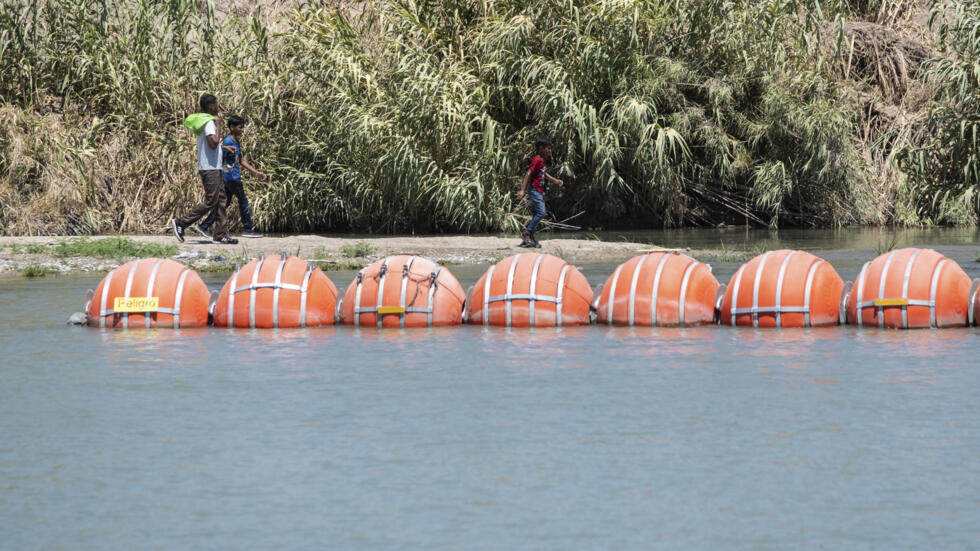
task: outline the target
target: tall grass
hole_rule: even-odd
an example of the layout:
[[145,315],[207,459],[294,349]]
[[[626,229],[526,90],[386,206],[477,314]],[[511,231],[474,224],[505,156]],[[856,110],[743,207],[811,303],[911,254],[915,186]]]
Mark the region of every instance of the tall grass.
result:
[[[938,87],[939,93],[929,107],[928,116],[917,143],[903,150],[899,159],[910,177],[906,187],[922,217],[938,223],[974,222],[980,207],[980,139],[980,63],[980,3],[933,0],[930,22],[938,28],[941,43],[946,46],[946,56],[933,58],[926,62],[927,76]],[[946,10],[952,7],[954,17],[946,19]]]
[[[869,169],[868,152],[860,148],[860,104],[842,92],[831,70],[835,60],[813,55],[817,43],[828,40],[826,23],[855,16],[887,25],[906,17],[912,3],[896,0],[804,2],[795,0],[658,2],[554,0],[474,2],[463,0],[372,0],[349,8],[300,3],[273,16],[256,12],[218,18],[212,1],[17,0],[0,5],[0,218],[0,233],[75,234],[158,231],[171,215],[188,207],[202,195],[195,171],[193,138],[179,125],[203,91],[214,92],[228,108],[250,120],[244,145],[251,161],[273,176],[265,183],[247,182],[258,224],[269,231],[492,231],[517,227],[513,197],[537,135],[548,134],[556,140],[554,172],[568,184],[548,205],[560,215],[587,211],[579,220],[589,227],[649,227],[747,222],[759,225],[839,225],[882,221],[891,201]],[[914,157],[923,168],[944,158],[939,134],[922,142]],[[936,104],[952,110],[946,123],[976,107],[949,93]],[[910,186],[927,186],[936,178],[906,163]],[[929,213],[924,192],[913,199],[924,221],[945,221]],[[966,49],[945,60],[966,59]]]

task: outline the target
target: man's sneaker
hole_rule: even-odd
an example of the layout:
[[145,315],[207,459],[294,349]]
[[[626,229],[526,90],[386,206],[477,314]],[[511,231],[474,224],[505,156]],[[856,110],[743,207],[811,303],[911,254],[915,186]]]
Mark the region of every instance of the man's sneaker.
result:
[[259,238],[263,237],[263,235],[253,230],[247,230],[242,233],[242,237],[249,238]]
[[184,229],[175,217],[171,222],[172,229],[179,242],[185,242],[184,233]]
[[226,236],[219,239],[215,239],[213,242],[218,244],[222,244],[233,245],[238,243],[238,240],[227,236]]
[[212,234],[209,229],[203,227],[199,224],[197,224],[192,228],[205,238],[212,239]]

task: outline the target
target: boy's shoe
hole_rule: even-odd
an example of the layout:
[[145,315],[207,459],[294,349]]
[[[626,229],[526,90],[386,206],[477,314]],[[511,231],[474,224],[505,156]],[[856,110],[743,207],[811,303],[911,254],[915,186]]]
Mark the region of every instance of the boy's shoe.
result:
[[212,234],[209,229],[204,227],[199,224],[197,224],[192,228],[196,231],[201,235],[206,238],[211,239],[213,238]]
[[219,239],[216,239],[212,242],[219,244],[225,244],[230,245],[237,244],[239,240],[226,236]]
[[533,245],[531,234],[526,230],[523,230],[521,235],[522,241],[518,246],[523,248],[532,247]]
[[180,242],[185,242],[184,233],[184,228],[181,226],[176,218],[171,220],[171,224],[173,232],[179,241]]
[[529,239],[530,243],[529,247],[537,248],[541,248],[541,244],[539,243],[535,237],[533,232],[529,234]]
[[249,238],[259,238],[263,237],[263,235],[253,230],[247,230],[242,233],[242,237]]

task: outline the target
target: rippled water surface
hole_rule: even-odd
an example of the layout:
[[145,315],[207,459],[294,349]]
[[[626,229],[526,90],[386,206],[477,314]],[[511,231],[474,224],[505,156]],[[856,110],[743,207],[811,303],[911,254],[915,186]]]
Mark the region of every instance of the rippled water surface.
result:
[[[0,279],[0,530],[4,549],[268,549],[272,548],[605,549],[971,549],[980,541],[979,329],[899,331],[871,329],[755,330],[718,327],[655,329],[598,327],[522,330],[474,327],[378,331],[374,329],[105,331],[63,325],[100,277],[57,276],[36,280]],[[851,281],[873,252],[874,241],[840,248],[803,237],[786,245],[817,251]],[[979,248],[966,238],[933,235],[934,247],[957,260],[972,277],[980,277]],[[465,288],[474,283],[486,266],[452,267]],[[582,266],[592,285],[603,282],[615,266]],[[716,264],[718,279],[725,283],[739,263]],[[329,274],[340,287],[350,283],[352,272]],[[210,288],[219,288],[226,275],[206,276]]]

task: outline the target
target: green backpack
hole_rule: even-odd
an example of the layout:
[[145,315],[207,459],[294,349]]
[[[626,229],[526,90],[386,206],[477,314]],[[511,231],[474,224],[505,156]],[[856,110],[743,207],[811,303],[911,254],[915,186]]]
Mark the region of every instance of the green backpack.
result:
[[193,113],[185,118],[184,123],[185,127],[196,135],[200,135],[207,123],[213,120],[216,120],[216,117],[207,113]]

